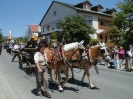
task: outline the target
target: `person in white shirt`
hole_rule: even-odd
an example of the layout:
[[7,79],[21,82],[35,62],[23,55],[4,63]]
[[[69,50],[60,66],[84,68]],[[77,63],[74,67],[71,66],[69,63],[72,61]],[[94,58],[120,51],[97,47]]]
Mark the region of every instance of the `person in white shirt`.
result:
[[20,44],[19,46],[18,42],[14,45],[13,49],[14,55],[12,59],[12,63],[17,55],[18,57],[18,53],[20,52]]
[[36,65],[35,69],[36,73],[34,74],[36,74],[36,78],[37,90],[37,94],[38,96],[42,96],[41,89],[41,82],[43,82],[43,86],[44,90],[43,90],[45,94],[46,97],[51,98],[51,94],[49,92],[49,84],[48,80],[47,67],[47,60],[48,62],[47,56],[44,50],[45,50],[46,46],[44,43],[40,43],[38,47],[38,53],[37,51],[34,55],[35,66]]

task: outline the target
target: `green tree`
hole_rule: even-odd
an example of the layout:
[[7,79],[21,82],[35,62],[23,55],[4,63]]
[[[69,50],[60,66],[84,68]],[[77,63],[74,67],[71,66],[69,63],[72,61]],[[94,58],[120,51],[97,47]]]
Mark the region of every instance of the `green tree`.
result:
[[[59,23],[59,27],[63,29],[62,37],[59,37],[61,38],[63,37],[66,38],[67,43],[74,42],[80,42],[81,40],[85,40],[85,41],[84,45],[86,46],[90,41],[91,38],[89,34],[93,34],[95,31],[93,27],[91,26],[93,25],[88,24],[86,19],[84,17],[80,16],[74,16],[70,17],[66,17],[64,21],[62,21]],[[59,33],[58,34],[59,36]]]
[[0,43],[3,43],[4,41],[4,39],[1,33],[0,36]]
[[129,48],[129,45],[132,44],[133,44],[133,0],[124,0],[124,2],[119,2],[117,5],[119,10],[118,11],[118,12],[113,15],[112,30],[112,34],[114,43],[118,44],[118,45],[126,47],[124,48]]

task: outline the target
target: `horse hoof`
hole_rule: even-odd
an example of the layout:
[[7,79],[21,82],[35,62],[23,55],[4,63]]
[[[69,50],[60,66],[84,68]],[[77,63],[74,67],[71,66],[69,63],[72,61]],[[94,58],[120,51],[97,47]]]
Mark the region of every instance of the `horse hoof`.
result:
[[90,89],[96,89],[95,85],[94,87],[90,87]]
[[63,90],[59,90],[60,93],[61,91],[61,93],[65,91]]

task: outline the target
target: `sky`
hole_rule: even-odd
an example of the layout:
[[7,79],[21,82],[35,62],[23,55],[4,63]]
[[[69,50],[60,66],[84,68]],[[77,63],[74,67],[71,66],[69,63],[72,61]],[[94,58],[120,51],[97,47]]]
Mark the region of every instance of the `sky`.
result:
[[[0,0],[0,29],[2,29],[2,32],[3,36],[8,36],[9,31],[11,28],[12,32],[12,37],[16,37],[25,36],[25,32],[27,31],[28,27],[27,25],[34,24],[39,24],[41,21],[46,12],[53,1],[54,0]],[[117,8],[116,3],[125,1],[123,0],[89,0],[92,4],[94,6],[98,4],[100,4],[105,8],[103,9],[110,8]],[[73,4],[77,4],[85,0],[55,0],[58,1]]]

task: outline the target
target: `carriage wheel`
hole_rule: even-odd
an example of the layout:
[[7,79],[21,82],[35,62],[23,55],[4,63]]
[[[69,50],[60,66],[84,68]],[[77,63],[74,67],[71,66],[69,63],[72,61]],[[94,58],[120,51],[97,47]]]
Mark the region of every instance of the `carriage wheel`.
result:
[[22,56],[20,55],[18,56],[19,62],[19,68],[22,69],[23,67],[23,63]]

